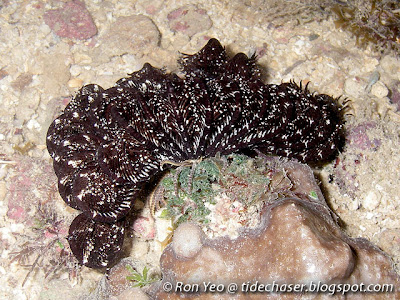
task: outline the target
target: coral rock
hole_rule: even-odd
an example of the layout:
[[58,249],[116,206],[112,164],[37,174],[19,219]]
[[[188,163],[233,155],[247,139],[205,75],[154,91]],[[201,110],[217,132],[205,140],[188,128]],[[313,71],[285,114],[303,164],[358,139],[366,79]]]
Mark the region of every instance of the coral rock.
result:
[[99,47],[95,47],[93,56],[100,63],[105,62],[111,58],[117,56],[121,56],[128,53],[135,54],[136,56],[140,53],[145,53],[150,51],[154,51],[154,49],[159,43],[161,35],[157,27],[151,19],[143,15],[132,15],[130,16],[122,16],[117,19],[99,40]]
[[71,38],[75,39],[82,40],[88,39],[92,37],[97,33],[97,29],[89,12],[86,8],[83,2],[75,0],[67,3],[63,8],[47,11],[44,16],[45,23],[59,36],[62,37]]
[[177,32],[181,32],[187,36],[191,37],[197,33],[208,30],[212,26],[212,22],[207,14],[205,10],[197,8],[196,6],[183,6],[169,13],[167,17],[169,21],[169,26],[172,31]]
[[[174,233],[173,242],[164,251],[161,258],[161,266],[163,274],[163,281],[154,287],[152,295],[155,299],[177,299],[182,297],[200,299],[230,299],[234,296],[224,292],[220,294],[204,293],[204,282],[211,282],[215,284],[223,284],[226,288],[229,283],[236,283],[239,289],[234,299],[267,299],[271,298],[300,299],[302,294],[245,293],[241,290],[246,282],[267,284],[274,282],[280,284],[298,283],[307,285],[320,282],[324,284],[342,283],[355,284],[392,284],[398,289],[400,285],[399,279],[392,267],[390,259],[381,251],[364,239],[353,239],[345,235],[337,224],[334,216],[326,205],[309,167],[293,161],[283,163],[282,167],[293,185],[291,189],[291,197],[286,195],[272,201],[267,201],[261,213],[261,221],[256,228],[242,228],[238,237],[233,239],[226,236],[217,238],[207,238],[199,226],[192,223],[182,223]],[[180,284],[200,284],[197,293],[184,293],[176,288]],[[395,299],[400,293],[373,294],[374,299]],[[355,299],[364,294],[351,293],[337,297]],[[162,290],[166,282],[172,283],[172,292],[168,293]],[[313,299],[328,295],[308,294]]]

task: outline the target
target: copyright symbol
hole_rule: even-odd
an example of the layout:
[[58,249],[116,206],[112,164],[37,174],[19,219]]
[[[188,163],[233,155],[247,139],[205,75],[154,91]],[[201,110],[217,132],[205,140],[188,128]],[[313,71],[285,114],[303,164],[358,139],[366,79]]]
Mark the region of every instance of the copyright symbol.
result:
[[236,293],[238,289],[238,285],[235,283],[230,283],[227,288],[227,292],[231,294],[232,294]]
[[171,292],[171,291],[173,287],[171,283],[169,282],[165,282],[163,285],[163,290],[168,293]]

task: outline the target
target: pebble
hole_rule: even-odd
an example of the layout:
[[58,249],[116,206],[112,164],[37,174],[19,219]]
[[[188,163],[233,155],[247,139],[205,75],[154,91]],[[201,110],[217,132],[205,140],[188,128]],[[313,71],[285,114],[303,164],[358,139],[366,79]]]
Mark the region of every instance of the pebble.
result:
[[70,72],[71,76],[76,77],[81,74],[82,69],[81,66],[77,65],[71,65],[70,68]]
[[68,87],[73,88],[78,88],[82,87],[83,83],[83,80],[78,78],[72,78],[72,79],[68,81]]
[[186,259],[194,257],[201,249],[203,245],[202,240],[203,234],[199,226],[193,223],[187,222],[189,223],[184,223],[179,226],[174,232],[172,244],[172,248],[176,256]]
[[141,53],[150,52],[150,50],[154,51],[154,49],[159,44],[161,35],[157,27],[151,19],[143,15],[133,15],[129,16],[122,16],[117,19],[99,40],[99,46],[95,48],[92,57],[97,60],[98,63],[104,63],[110,61],[112,57],[121,56],[127,54],[133,54],[137,55]]
[[26,126],[29,130],[36,129],[40,129],[41,127],[41,126],[35,119],[31,119],[27,122]]
[[298,56],[304,55],[304,52],[310,47],[310,43],[303,40],[297,40],[294,44],[293,50]]
[[74,61],[76,64],[80,64],[80,65],[84,64],[85,65],[89,65],[91,64],[93,60],[92,59],[89,55],[78,52],[74,53]]
[[191,5],[183,6],[177,9],[172,11],[168,14],[167,18],[169,22],[169,28],[174,32],[180,32],[190,37],[200,32],[205,31],[211,28],[212,22],[207,13],[206,10],[198,8],[197,6]]
[[392,55],[387,55],[383,57],[380,62],[380,65],[385,72],[393,75],[394,76],[398,75],[397,76],[400,81],[400,61],[399,59]]
[[11,85],[13,89],[21,92],[22,90],[32,82],[32,74],[27,73],[23,73],[17,77],[17,79],[12,82]]
[[355,211],[359,209],[360,205],[360,204],[356,198],[355,200],[349,201],[349,203],[347,205],[348,209],[352,211]]
[[154,221],[150,218],[142,218],[140,217],[135,220],[133,224],[133,228],[134,232],[142,238],[149,239],[154,239],[155,234],[155,230]]
[[64,37],[72,39],[85,40],[90,38],[94,36],[97,32],[97,28],[94,22],[90,13],[86,8],[84,3],[80,1],[76,0],[77,1],[71,1],[65,4],[62,8],[53,10],[49,10],[45,12],[44,16],[44,20],[47,25],[54,31],[56,35],[60,37]]
[[44,91],[42,93],[46,95],[59,95],[61,89],[63,88],[70,78],[69,65],[68,61],[69,51],[69,46],[64,43],[60,43],[53,47],[51,53],[44,53],[39,59],[38,67],[38,71],[43,76],[41,79],[43,83],[44,87]]
[[394,104],[397,109],[397,111],[400,111],[400,82],[397,82],[397,84],[393,84],[395,85],[391,86],[391,90],[390,101]]
[[351,150],[367,150],[367,149],[371,150],[376,149],[381,145],[381,140],[378,138],[380,137],[372,138],[369,137],[368,132],[376,128],[377,124],[372,121],[368,122],[364,122],[357,124],[354,126],[349,126],[347,133],[346,140],[348,145],[352,147]]
[[385,84],[380,81],[379,81],[372,85],[371,90],[371,94],[379,98],[383,98],[387,96],[389,94],[389,90],[388,89],[385,85]]
[[363,60],[362,64],[363,66],[363,72],[373,72],[376,68],[379,63],[379,62],[376,58],[372,57],[365,57]]
[[367,194],[362,201],[362,206],[366,209],[371,211],[375,209],[379,206],[381,196],[379,192],[374,190],[370,190]]
[[344,84],[344,90],[347,95],[357,98],[360,98],[361,93],[364,89],[365,88],[363,82],[360,80],[356,78],[347,78]]
[[372,86],[379,80],[381,75],[380,74],[379,72],[375,70],[370,76],[368,79],[368,83],[369,82],[365,89],[369,94],[371,91]]

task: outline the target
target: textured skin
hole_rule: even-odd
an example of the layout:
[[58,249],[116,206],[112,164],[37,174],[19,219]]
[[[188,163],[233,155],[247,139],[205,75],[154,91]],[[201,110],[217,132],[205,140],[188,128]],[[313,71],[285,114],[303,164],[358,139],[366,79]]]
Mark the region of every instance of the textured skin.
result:
[[278,85],[266,85],[260,80],[254,57],[249,58],[242,52],[229,59],[218,40],[212,38],[204,48],[194,55],[184,55],[180,61],[185,77],[181,78],[174,74],[168,74],[147,64],[139,71],[119,80],[114,87],[105,90],[96,85],[89,85],[82,88],[65,109],[62,115],[51,124],[47,136],[47,147],[54,162],[54,168],[58,178],[59,191],[66,204],[83,212],[70,224],[69,241],[72,251],[81,264],[94,268],[110,266],[120,251],[123,241],[124,221],[141,186],[163,169],[163,161],[181,162],[186,160],[231,153],[247,149],[257,149],[263,152],[297,159],[304,162],[329,160],[336,155],[343,140],[343,129],[342,107],[330,96],[313,94],[291,82]]

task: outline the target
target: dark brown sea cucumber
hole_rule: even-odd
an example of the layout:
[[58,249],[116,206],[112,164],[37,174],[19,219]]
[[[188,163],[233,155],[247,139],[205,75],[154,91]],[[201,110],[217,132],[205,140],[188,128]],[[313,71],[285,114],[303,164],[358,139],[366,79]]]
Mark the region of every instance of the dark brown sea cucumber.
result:
[[89,85],[82,88],[48,130],[47,147],[53,160],[61,196],[68,205],[83,212],[71,223],[68,238],[72,251],[81,264],[94,268],[106,267],[113,263],[120,253],[124,237],[125,218],[142,186],[166,167],[165,161],[183,162],[187,160],[256,149],[264,153],[294,158],[304,162],[324,161],[335,157],[343,142],[343,107],[339,105],[337,100],[327,95],[312,93],[293,82],[276,85],[262,83],[253,57],[240,53],[230,59],[218,40],[210,39],[206,46],[196,54],[183,56],[180,63],[185,76],[181,78],[174,74],[169,74],[146,63],[139,71],[119,80],[113,87],[106,90],[96,85]]

